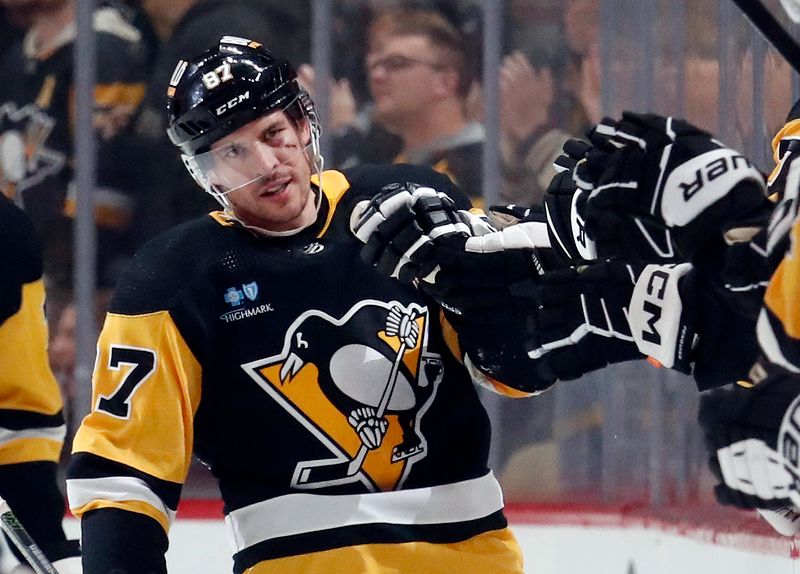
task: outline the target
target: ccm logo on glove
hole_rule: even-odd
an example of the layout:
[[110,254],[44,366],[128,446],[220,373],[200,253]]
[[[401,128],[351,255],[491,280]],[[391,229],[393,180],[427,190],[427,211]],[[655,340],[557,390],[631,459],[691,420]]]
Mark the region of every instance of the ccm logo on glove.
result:
[[679,289],[680,280],[693,268],[690,263],[675,265],[647,265],[638,278],[631,297],[629,322],[634,339],[639,350],[644,354],[657,360],[665,367],[683,369],[688,365],[689,353],[694,342],[694,333],[688,329],[683,316],[683,306]]

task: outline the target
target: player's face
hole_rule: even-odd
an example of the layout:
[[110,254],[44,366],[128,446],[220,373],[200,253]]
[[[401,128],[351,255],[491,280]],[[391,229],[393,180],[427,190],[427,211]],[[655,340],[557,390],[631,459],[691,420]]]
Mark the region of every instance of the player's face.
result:
[[388,37],[377,53],[370,54],[367,58],[366,64],[368,72],[369,85],[375,108],[381,119],[392,125],[418,116],[421,110],[425,110],[430,102],[437,98],[443,84],[443,73],[448,72],[448,67],[438,59],[438,51],[425,36],[404,35]]
[[310,139],[310,125],[304,120],[295,125],[283,111],[277,111],[254,120],[213,144],[214,168],[208,174],[214,187],[224,190],[229,190],[226,196],[236,214],[244,223],[271,231],[287,231],[310,224],[316,216],[314,195],[310,185],[310,164],[304,148]]

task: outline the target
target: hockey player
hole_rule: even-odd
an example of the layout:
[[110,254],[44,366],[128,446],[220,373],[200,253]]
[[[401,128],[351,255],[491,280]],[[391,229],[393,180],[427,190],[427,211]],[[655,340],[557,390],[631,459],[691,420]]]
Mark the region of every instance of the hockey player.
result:
[[[68,476],[69,507],[81,518],[84,573],[166,573],[164,553],[193,450],[218,478],[233,543],[235,573],[407,572],[522,573],[522,556],[503,515],[501,490],[487,466],[489,423],[462,359],[472,351],[440,317],[440,308],[413,288],[383,276],[360,261],[361,242],[350,232],[351,212],[385,187],[410,195],[420,186],[433,198],[445,194],[461,209],[470,202],[447,178],[428,169],[409,166],[367,167],[346,172],[322,171],[316,113],[309,97],[299,89],[294,68],[251,40],[226,36],[213,49],[177,65],[168,89],[169,134],[197,182],[221,203],[223,210],[183,224],[145,246],[118,287],[99,340],[91,410],[77,431]],[[516,397],[530,394],[484,377],[497,390]],[[477,352],[472,369],[482,367]]]
[[[58,385],[49,367],[47,355],[47,330],[44,314],[44,295],[41,248],[31,223],[21,210],[5,197],[0,196],[0,253],[0,365],[0,426],[3,430],[0,446],[0,497],[4,498],[36,543],[61,574],[81,573],[78,541],[68,540],[61,526],[66,504],[57,483],[57,470],[66,430],[63,415],[63,405]],[[20,561],[26,563],[14,546],[10,545]]]

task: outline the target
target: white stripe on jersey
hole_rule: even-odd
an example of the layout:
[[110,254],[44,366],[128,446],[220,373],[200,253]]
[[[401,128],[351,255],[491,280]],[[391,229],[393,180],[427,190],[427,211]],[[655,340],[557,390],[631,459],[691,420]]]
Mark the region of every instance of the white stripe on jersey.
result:
[[456,523],[483,518],[503,509],[502,493],[498,483],[491,471],[482,477],[452,484],[424,488],[353,495],[325,495],[306,493],[294,493],[259,502],[231,512],[225,519],[231,541],[238,552],[257,543],[275,538],[350,526],[377,523],[414,525]]
[[30,428],[22,430],[14,430],[0,427],[0,446],[15,440],[31,438],[38,439],[47,439],[62,443],[66,434],[66,425],[61,425],[57,427],[50,427]]
[[117,502],[130,501],[141,501],[151,506],[166,516],[171,524],[175,518],[176,512],[168,508],[161,499],[147,485],[143,480],[132,477],[115,476],[109,477],[86,479],[73,479],[67,480],[67,492],[70,508],[77,509],[96,500],[104,500]]

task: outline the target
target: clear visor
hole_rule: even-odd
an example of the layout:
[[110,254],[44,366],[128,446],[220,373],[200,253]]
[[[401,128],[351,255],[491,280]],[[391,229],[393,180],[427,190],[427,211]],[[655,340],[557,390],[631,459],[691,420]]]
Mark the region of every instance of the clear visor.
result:
[[252,132],[239,138],[230,139],[207,152],[183,158],[189,170],[201,186],[214,195],[225,195],[233,191],[250,186],[268,186],[274,182],[278,182],[287,175],[287,167],[297,162],[301,157],[307,161],[306,149],[311,143],[304,145],[302,139],[310,140],[308,133],[302,126],[286,125],[271,125],[267,123],[265,129]]

